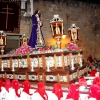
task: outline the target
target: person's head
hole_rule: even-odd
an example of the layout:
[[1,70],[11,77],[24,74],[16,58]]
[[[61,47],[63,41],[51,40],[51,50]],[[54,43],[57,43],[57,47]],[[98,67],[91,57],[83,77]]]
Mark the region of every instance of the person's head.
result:
[[91,54],[90,57],[92,57]]
[[40,14],[40,9],[37,9],[34,13],[34,15],[39,14]]

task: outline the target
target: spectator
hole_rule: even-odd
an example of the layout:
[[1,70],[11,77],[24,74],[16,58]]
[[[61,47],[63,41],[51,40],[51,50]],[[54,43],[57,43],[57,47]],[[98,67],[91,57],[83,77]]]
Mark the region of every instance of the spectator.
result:
[[89,55],[89,57],[87,59],[88,62],[91,63],[93,62],[93,59],[91,55]]

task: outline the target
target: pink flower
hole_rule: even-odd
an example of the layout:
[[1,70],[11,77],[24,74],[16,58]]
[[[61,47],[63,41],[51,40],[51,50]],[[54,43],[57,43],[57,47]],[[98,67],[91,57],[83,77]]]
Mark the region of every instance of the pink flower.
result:
[[81,49],[76,45],[78,44],[75,44],[71,42],[67,44],[69,46],[67,48],[71,51],[75,50],[73,51],[79,51]]
[[70,45],[69,50],[74,50],[74,48],[75,47],[71,46]]
[[23,45],[25,46],[22,46],[15,51],[14,54],[15,55],[23,54],[27,54],[33,51],[33,48],[27,45]]
[[75,50],[78,51],[81,49],[78,47],[76,47]]

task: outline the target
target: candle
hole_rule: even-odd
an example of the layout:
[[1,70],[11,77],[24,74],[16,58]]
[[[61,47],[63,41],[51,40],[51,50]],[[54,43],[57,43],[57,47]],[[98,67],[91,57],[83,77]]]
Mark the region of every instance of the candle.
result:
[[34,68],[34,63],[32,61],[32,64],[31,68],[32,66],[31,70],[33,73],[34,69],[33,66]]
[[51,28],[54,36],[54,32],[52,24],[51,23]]
[[63,22],[62,24],[62,35],[63,33]]
[[12,71],[16,71],[14,69],[14,62],[12,65]]
[[57,31],[57,22],[56,25],[56,34],[58,34]]
[[2,66],[0,67],[2,67],[1,71],[4,71],[3,67],[3,63],[2,61]]

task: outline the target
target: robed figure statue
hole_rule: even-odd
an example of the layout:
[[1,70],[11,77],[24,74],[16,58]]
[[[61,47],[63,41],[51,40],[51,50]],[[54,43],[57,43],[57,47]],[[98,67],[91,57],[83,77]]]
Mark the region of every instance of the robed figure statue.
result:
[[45,43],[44,39],[41,28],[43,24],[44,23],[42,23],[40,18],[41,18],[40,10],[36,10],[34,14],[32,16],[32,24],[33,24],[31,33],[30,38],[28,44],[30,46],[37,49],[38,48],[45,47]]

